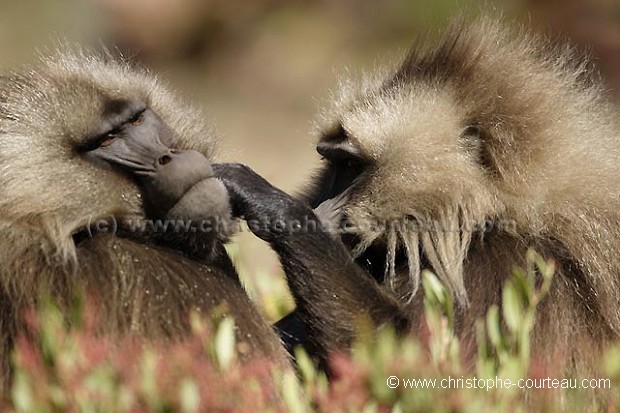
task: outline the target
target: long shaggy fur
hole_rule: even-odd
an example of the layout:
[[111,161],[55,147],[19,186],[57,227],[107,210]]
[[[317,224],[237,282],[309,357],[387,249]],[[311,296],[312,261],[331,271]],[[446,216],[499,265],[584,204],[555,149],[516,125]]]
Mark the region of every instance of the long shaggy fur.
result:
[[[463,335],[473,333],[473,321],[500,300],[503,283],[514,265],[523,265],[527,249],[531,247],[557,262],[558,268],[549,297],[541,305],[533,339],[535,357],[563,357],[567,364],[586,369],[603,345],[620,334],[620,121],[616,107],[609,103],[589,62],[577,56],[573,49],[544,40],[524,31],[510,30],[485,18],[469,25],[455,25],[436,42],[420,42],[409,54],[400,68],[391,76],[363,82],[363,88],[347,80],[333,106],[326,111],[324,141],[332,138],[338,127],[369,165],[356,181],[343,212],[357,230],[358,245],[352,251],[359,256],[371,245],[381,245],[387,255],[383,283],[409,310],[414,319],[419,319],[421,294],[419,287],[421,269],[430,267],[450,289],[461,309],[460,326]],[[471,137],[466,128],[473,126],[480,132]],[[406,265],[399,265],[398,256],[404,256]],[[495,227],[490,231],[481,230],[490,223]],[[310,190],[311,200],[318,191]]]

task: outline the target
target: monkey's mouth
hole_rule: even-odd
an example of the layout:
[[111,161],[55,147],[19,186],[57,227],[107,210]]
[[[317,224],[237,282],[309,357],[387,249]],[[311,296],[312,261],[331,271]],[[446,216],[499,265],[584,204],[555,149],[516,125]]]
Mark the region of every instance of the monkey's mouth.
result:
[[[383,240],[378,240],[365,249],[362,253],[355,257],[355,261],[358,265],[369,273],[378,283],[383,284],[386,280],[389,270],[390,261],[388,249],[386,244]],[[410,265],[403,245],[397,245],[395,256],[393,260],[394,272],[398,274],[408,271]],[[351,252],[360,242],[359,236],[345,233],[341,238],[343,242]]]

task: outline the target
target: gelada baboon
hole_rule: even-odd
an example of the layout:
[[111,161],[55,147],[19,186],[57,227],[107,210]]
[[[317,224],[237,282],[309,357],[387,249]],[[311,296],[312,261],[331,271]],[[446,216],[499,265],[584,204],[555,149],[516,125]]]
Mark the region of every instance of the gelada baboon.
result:
[[[2,379],[10,377],[9,354],[15,336],[25,329],[23,318],[24,309],[37,305],[43,297],[51,296],[64,309],[76,295],[85,294],[103,332],[111,335],[130,334],[157,340],[180,337],[189,331],[188,316],[191,309],[205,313],[216,307],[231,314],[236,322],[241,358],[264,354],[285,365],[288,361],[279,339],[249,300],[223,247],[227,237],[214,226],[181,233],[146,225],[146,218],[193,218],[193,209],[199,201],[203,218],[226,223],[231,213],[225,187],[214,178],[208,160],[212,158],[216,143],[213,132],[199,111],[182,103],[168,92],[155,77],[122,61],[81,52],[61,52],[36,66],[2,76],[0,81],[0,281]],[[184,196],[195,190],[194,185],[204,190],[198,196]],[[140,180],[125,172],[140,168]],[[123,167],[110,167],[110,158]],[[123,157],[123,147],[130,153]]]
[[452,292],[457,308],[457,330],[462,337],[472,337],[475,319],[482,317],[490,305],[500,302],[502,288],[514,265],[523,265],[529,247],[558,264],[550,293],[540,305],[532,340],[533,357],[587,372],[603,346],[619,336],[620,321],[620,128],[616,108],[608,102],[588,62],[578,58],[573,49],[482,19],[470,25],[456,25],[435,42],[422,42],[413,48],[400,67],[388,76],[380,75],[361,84],[345,82],[340,96],[326,113],[326,127],[316,148],[326,162],[301,202],[285,195],[243,166],[222,164],[214,167],[229,189],[235,215],[300,223],[317,219],[311,209],[332,201],[347,229],[337,238],[324,231],[276,231],[270,226],[251,227],[258,236],[270,242],[280,258],[297,305],[297,312],[280,322],[281,329],[324,358],[330,350],[347,348],[354,334],[354,319],[363,313],[378,325],[391,321],[402,331],[415,331],[421,320],[420,270],[431,268]]

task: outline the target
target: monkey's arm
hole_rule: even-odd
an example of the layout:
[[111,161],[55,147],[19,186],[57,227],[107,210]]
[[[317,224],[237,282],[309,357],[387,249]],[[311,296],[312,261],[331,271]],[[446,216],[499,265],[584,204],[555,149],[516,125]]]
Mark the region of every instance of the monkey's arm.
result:
[[[323,230],[320,225],[312,226],[312,222],[318,223],[318,218],[310,207],[274,187],[246,166],[237,164],[214,164],[213,168],[217,177],[223,181],[229,193],[234,216],[245,218],[254,234],[268,242],[279,256],[297,305],[297,317],[306,325],[308,341],[312,350],[317,352],[319,357],[324,358],[332,351],[349,347],[355,332],[355,320],[361,316],[366,316],[377,326],[390,322],[400,329],[408,329],[409,321],[399,304],[390,296],[361,268],[357,265],[342,242]],[[286,329],[299,324],[292,320],[282,322]],[[299,223],[302,227],[294,227]]]

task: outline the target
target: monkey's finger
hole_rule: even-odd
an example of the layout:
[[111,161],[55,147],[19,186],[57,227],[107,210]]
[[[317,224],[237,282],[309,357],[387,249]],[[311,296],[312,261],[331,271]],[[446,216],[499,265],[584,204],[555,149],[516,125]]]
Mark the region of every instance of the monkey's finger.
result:
[[274,213],[274,209],[282,211],[295,206],[300,202],[295,200],[289,195],[272,185],[246,165],[238,164],[213,164],[212,166],[215,176],[221,180],[227,188],[233,209],[234,215],[238,217],[244,215],[247,217],[260,218],[259,214],[266,215],[270,215]]

